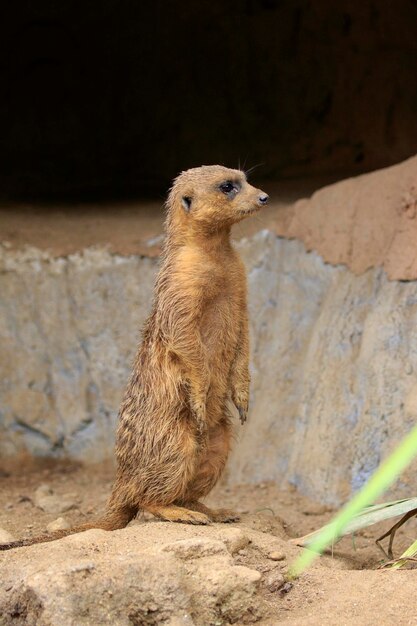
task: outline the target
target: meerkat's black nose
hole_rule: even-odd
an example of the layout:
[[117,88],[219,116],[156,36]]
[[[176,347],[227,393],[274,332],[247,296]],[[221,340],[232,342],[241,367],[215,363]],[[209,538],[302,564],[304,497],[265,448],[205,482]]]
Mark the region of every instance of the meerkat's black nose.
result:
[[259,203],[262,205],[266,205],[268,203],[269,197],[267,194],[261,194],[259,197]]

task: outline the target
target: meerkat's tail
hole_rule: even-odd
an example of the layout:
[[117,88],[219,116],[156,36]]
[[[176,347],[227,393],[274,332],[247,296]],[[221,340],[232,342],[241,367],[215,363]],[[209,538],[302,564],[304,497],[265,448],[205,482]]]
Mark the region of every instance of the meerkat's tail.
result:
[[127,507],[107,511],[103,517],[94,522],[87,523],[65,530],[58,530],[51,533],[32,538],[19,540],[7,543],[0,544],[0,551],[3,551],[32,545],[54,541],[65,537],[92,529],[100,529],[110,531],[124,528],[137,513],[137,508]]

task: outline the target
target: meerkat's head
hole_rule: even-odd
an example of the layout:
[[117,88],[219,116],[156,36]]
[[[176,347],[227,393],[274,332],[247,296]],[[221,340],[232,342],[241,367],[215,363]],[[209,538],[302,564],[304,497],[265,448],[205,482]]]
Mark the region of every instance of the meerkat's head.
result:
[[206,229],[215,230],[230,226],[251,215],[267,204],[269,198],[267,194],[249,184],[243,171],[230,169],[217,165],[193,168],[183,172],[176,178],[169,195],[167,204],[169,213],[176,222],[180,221],[185,226],[196,227],[200,226]]

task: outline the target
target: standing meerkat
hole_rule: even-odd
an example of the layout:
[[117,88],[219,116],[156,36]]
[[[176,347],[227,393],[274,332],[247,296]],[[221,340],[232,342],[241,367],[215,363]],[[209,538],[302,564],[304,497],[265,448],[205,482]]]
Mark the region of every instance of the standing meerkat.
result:
[[117,464],[116,477],[105,515],[95,522],[32,539],[0,545],[3,550],[56,539],[92,528],[109,530],[122,529],[141,510],[148,511],[159,519],[196,524],[236,521],[239,517],[231,511],[210,509],[200,502],[213,488],[224,469],[231,445],[231,417],[228,407],[230,400],[236,405],[242,425],[247,417],[249,394],[249,359],[246,269],[230,241],[231,226],[256,212],[268,202],[268,195],[248,184],[244,172],[216,165],[188,169],[175,179],[167,200],[166,236],[160,269],[156,281],[152,311],[144,327],[142,340],[120,410],[115,449]]

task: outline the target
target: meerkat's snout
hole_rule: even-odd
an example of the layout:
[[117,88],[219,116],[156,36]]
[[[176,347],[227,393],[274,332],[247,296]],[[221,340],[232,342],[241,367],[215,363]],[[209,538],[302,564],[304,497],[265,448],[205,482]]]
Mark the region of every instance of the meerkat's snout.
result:
[[267,204],[269,200],[269,196],[263,192],[259,195],[258,202],[261,205],[259,206],[263,206]]

